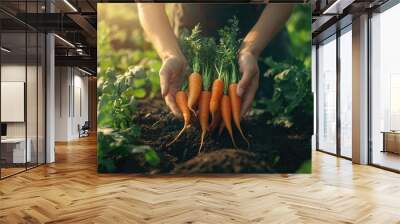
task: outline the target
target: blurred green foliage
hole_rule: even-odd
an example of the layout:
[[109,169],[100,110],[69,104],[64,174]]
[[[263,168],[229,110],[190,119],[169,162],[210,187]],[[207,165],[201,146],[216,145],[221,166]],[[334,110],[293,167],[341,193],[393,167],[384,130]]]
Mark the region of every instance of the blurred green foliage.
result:
[[289,60],[300,61],[304,62],[304,68],[308,70],[311,69],[311,16],[312,18],[311,9],[311,4],[297,4],[294,9],[291,16],[286,25],[289,36],[290,41],[291,41],[289,50],[291,55]]
[[306,160],[308,161],[304,162],[296,172],[296,173],[301,174],[310,174],[311,172],[312,167],[312,163],[311,160]]
[[298,4],[294,9],[291,16],[286,25],[290,41],[290,53],[284,61],[274,61],[270,58],[261,59],[263,63],[266,63],[268,70],[265,75],[272,78],[272,98],[262,98],[256,99],[254,104],[256,108],[269,114],[268,124],[284,127],[291,129],[295,132],[304,135],[312,135],[313,127],[313,97],[311,87],[311,8],[310,4]]
[[[159,83],[158,72],[161,66],[161,63],[155,51],[151,47],[145,48],[144,43],[143,35],[136,30],[132,35],[127,35],[123,32],[115,32],[118,28],[100,20],[98,24],[98,110],[98,170],[101,172],[114,172],[118,169],[117,164],[119,160],[132,156],[141,155],[150,166],[157,167],[160,159],[155,151],[147,146],[138,145],[140,136],[140,129],[138,125],[133,122],[133,116],[136,109],[136,102],[140,99],[150,99],[155,97],[159,91]],[[137,46],[135,50],[128,49],[115,49],[114,43],[119,43],[128,37],[132,38],[129,42],[134,42]],[[128,16],[129,20],[137,20],[137,18],[131,16],[136,14],[131,12]]]
[[290,64],[282,62],[274,62],[271,58],[267,58],[265,62],[268,64],[269,68],[267,75],[273,77],[273,94],[271,98],[261,98],[256,101],[256,106],[263,109],[266,112],[270,114],[269,124],[293,129],[298,133],[312,135],[313,113],[313,98],[311,90],[311,77],[309,74],[309,70],[305,68],[303,64],[299,62]]

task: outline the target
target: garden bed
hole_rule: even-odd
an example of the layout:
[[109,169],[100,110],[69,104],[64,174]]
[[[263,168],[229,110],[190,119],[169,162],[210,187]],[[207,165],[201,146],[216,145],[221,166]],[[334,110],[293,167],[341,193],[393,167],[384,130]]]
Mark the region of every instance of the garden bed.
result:
[[303,164],[310,160],[310,136],[301,136],[297,134],[292,134],[293,130],[267,125],[268,116],[265,114],[248,116],[241,122],[251,144],[249,149],[239,135],[237,136],[239,149],[233,148],[231,140],[225,131],[220,135],[216,132],[206,138],[204,147],[199,154],[200,136],[198,122],[192,122],[193,124],[173,145],[166,146],[175,136],[182,127],[182,120],[170,113],[162,100],[157,98],[152,100],[138,101],[137,112],[134,116],[134,121],[141,128],[141,143],[152,147],[160,158],[160,163],[157,169],[146,166],[143,158],[136,154],[117,162],[117,169],[123,172],[172,173],[177,174],[213,173],[293,173],[299,170]]

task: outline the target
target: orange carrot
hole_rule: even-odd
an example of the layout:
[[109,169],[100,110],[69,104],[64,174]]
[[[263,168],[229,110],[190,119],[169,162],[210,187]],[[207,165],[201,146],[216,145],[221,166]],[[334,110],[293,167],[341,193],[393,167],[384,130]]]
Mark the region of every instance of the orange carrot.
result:
[[199,153],[204,143],[204,139],[208,129],[209,109],[209,104],[211,96],[211,95],[210,91],[202,91],[200,96],[199,105],[199,119],[202,131],[201,137],[201,141],[199,149]]
[[211,122],[209,126],[209,131],[211,132],[215,131],[214,130],[219,124],[221,120],[221,115],[220,110],[219,108],[215,114],[215,115],[214,119]]
[[221,113],[226,129],[227,129],[230,136],[233,144],[235,148],[238,148],[234,140],[231,123],[232,116],[231,112],[232,112],[230,99],[229,96],[225,95],[223,95],[221,102]]
[[202,78],[200,74],[196,72],[194,72],[189,76],[188,87],[188,107],[194,114],[194,110],[193,108],[197,103],[198,100],[200,96],[202,85]]
[[169,143],[166,145],[168,146],[174,143],[182,134],[188,128],[190,124],[190,119],[191,115],[189,109],[187,105],[188,97],[187,99],[187,94],[183,91],[178,91],[176,94],[176,101],[177,105],[180,110],[181,111],[184,122],[184,126],[174,139]]
[[215,123],[216,121],[216,114],[220,107],[220,102],[223,95],[224,87],[224,82],[223,80],[218,78],[219,79],[214,80],[212,87],[211,93],[210,106],[210,110],[212,117],[212,122],[210,123]]
[[228,94],[230,98],[232,109],[233,120],[242,137],[246,142],[248,146],[249,147],[250,147],[250,143],[249,142],[245,136],[242,130],[240,123],[241,102],[241,98],[237,95],[237,84],[235,83],[231,83],[229,86],[228,90]]

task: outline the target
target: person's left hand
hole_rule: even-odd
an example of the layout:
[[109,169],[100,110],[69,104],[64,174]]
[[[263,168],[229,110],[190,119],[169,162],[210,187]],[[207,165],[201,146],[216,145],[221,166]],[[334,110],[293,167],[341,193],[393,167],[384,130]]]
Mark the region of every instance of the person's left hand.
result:
[[240,80],[238,84],[237,93],[241,98],[242,103],[241,108],[241,116],[244,116],[250,109],[257,90],[259,83],[259,69],[257,61],[258,58],[252,54],[248,52],[239,52],[238,62],[240,71],[242,75]]

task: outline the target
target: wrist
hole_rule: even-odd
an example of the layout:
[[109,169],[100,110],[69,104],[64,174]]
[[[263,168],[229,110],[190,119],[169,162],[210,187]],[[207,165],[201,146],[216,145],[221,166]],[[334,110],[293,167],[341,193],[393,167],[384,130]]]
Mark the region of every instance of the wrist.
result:
[[176,53],[165,53],[161,56],[161,60],[164,62],[171,59],[177,60],[181,62],[185,62],[186,60],[183,55]]
[[240,47],[239,53],[242,54],[247,54],[255,57],[258,58],[262,51],[263,50],[257,40],[258,39],[255,34],[249,33],[243,41]]
[[250,49],[244,48],[240,50],[238,56],[239,54],[239,58],[242,57],[247,56],[254,57],[252,58],[258,59],[259,55],[260,54],[256,51]]

